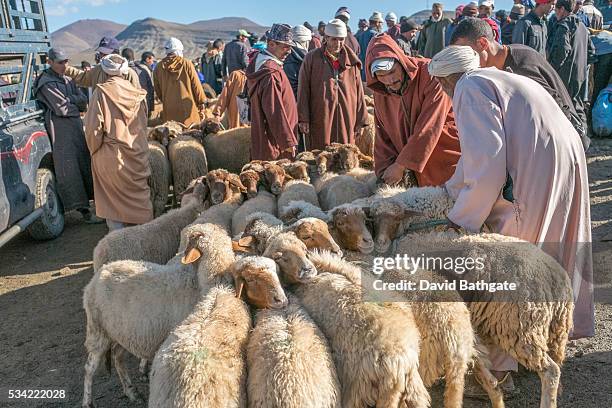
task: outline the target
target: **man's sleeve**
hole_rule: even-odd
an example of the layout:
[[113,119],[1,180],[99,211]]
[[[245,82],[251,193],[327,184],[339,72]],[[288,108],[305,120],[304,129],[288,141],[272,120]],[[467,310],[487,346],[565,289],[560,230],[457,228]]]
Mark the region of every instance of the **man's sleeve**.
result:
[[376,138],[374,146],[375,166],[375,172],[377,176],[381,177],[384,172],[390,165],[394,163],[397,156],[397,152],[394,147],[386,131],[379,120],[378,116],[375,113],[375,120]]
[[71,66],[67,66],[65,71],[65,75],[73,79],[74,82],[77,86],[86,88],[87,87],[93,87],[93,74],[94,70],[92,69],[85,71],[79,69]]
[[153,85],[155,93],[159,99],[163,101],[163,97],[160,78],[159,70],[156,68],[153,73]]
[[365,103],[363,83],[361,80],[361,73],[359,69],[355,69],[355,74],[354,81],[356,81],[357,87],[357,105],[356,126],[354,130],[356,132],[367,125],[368,118],[368,114],[367,107]]
[[488,217],[504,186],[507,174],[506,153],[506,140],[502,114],[498,104],[492,100],[475,85],[465,86],[457,100],[458,109],[456,113],[461,135],[466,135],[460,140],[462,153],[458,170],[445,186],[451,195],[456,197],[455,203],[448,216],[451,221],[471,232],[478,232]]
[[191,85],[193,95],[195,104],[199,107],[205,103],[207,99],[200,82],[198,78],[197,72],[194,65],[188,62],[189,68],[189,74]]
[[99,94],[100,90],[96,89],[92,95],[89,108],[84,118],[84,122],[86,141],[91,155],[93,156],[103,144],[104,128],[104,121]]
[[418,50],[420,55],[423,55],[425,50],[427,40],[426,35],[426,27],[428,27],[424,24],[423,28],[421,29],[418,41]]
[[553,38],[549,55],[549,60],[551,65],[557,70],[561,67],[571,52],[570,36],[567,27],[564,25],[558,25],[555,30]]
[[248,56],[249,48],[245,45],[244,45],[241,50],[241,54],[243,66],[242,65],[243,69],[246,69],[247,68],[249,64],[249,60]]
[[311,69],[311,59],[307,56],[301,66],[299,73],[297,98],[298,118],[298,123],[310,123],[310,105],[311,97],[310,99]]
[[48,108],[52,110],[55,115],[61,117],[79,117],[79,109],[75,103],[73,102],[60,91],[55,83],[48,83],[41,88],[40,91],[48,104]]
[[528,28],[524,20],[520,19],[516,24],[513,30],[512,39],[512,43],[515,44],[520,44],[527,45],[527,30]]
[[227,53],[225,52],[224,51],[222,56],[221,63],[221,68],[222,76],[225,77],[228,75],[227,64]]
[[411,170],[421,173],[429,160],[447,123],[447,118],[452,106],[452,101],[442,89],[441,85],[437,81],[432,78],[425,89],[421,111],[403,149],[398,156],[396,160],[397,163]]
[[281,150],[287,149],[298,144],[294,132],[294,128],[290,125],[286,109],[281,98],[282,92],[282,85],[276,76],[272,76],[268,84],[262,84],[261,102],[261,106],[272,134],[272,137]]

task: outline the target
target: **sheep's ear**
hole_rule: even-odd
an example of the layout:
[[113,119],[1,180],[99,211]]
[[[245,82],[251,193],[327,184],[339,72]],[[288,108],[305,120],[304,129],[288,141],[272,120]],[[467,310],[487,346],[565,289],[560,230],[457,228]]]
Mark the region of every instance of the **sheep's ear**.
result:
[[241,238],[237,241],[232,241],[232,247],[235,252],[243,252],[248,253],[252,252],[252,249],[255,243],[255,241],[254,237],[250,236],[246,236]]
[[289,174],[290,173],[285,172],[285,176],[284,180],[285,182],[290,181],[295,179]]
[[198,260],[201,256],[202,255],[201,251],[197,248],[187,248],[185,252],[185,254],[181,260],[181,263],[185,265],[192,264]]
[[231,176],[230,174],[229,181],[230,185],[231,185],[237,188],[240,192],[245,193],[247,192],[247,190],[245,186],[243,185],[238,176],[232,174]]

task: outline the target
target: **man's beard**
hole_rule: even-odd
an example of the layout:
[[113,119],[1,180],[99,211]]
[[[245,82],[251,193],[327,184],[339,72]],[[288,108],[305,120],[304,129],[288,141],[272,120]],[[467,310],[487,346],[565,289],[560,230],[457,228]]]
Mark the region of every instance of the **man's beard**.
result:
[[440,17],[436,17],[432,16],[431,18],[433,22],[437,22],[441,21],[442,17],[442,15],[438,16]]

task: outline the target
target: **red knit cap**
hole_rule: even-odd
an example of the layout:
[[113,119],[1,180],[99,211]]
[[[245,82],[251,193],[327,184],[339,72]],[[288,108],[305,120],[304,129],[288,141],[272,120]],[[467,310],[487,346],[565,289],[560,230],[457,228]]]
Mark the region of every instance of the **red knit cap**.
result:
[[493,20],[490,18],[483,18],[483,20],[487,22],[490,26],[493,32],[495,40],[499,42],[499,27],[497,23]]
[[547,4],[551,2],[553,0],[535,0],[536,5],[538,5]]

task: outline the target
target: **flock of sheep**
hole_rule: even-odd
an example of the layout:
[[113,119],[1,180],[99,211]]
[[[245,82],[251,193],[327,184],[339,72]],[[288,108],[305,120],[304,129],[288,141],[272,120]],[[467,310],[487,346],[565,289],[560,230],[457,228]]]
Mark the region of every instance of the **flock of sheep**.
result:
[[[487,348],[495,345],[541,377],[541,407],[556,407],[561,365],[572,322],[571,285],[564,269],[534,245],[489,247],[486,267],[493,272],[507,267],[510,258],[522,283],[539,291],[541,302],[495,302],[485,295],[463,302],[458,292],[455,301],[417,301],[407,296],[403,302],[367,302],[362,300],[374,254],[405,253],[453,245],[467,252],[494,242],[520,242],[497,234],[473,234],[435,230],[411,231],[414,222],[443,219],[454,203],[442,188],[377,187],[371,155],[363,154],[356,145],[330,145],[326,150],[301,153],[294,161],[248,162],[248,127],[212,134],[205,129],[187,131],[170,122],[151,132],[152,196],[157,217],[149,223],[109,233],[94,249],[94,276],[85,289],[83,302],[87,317],[86,344],[88,356],[85,368],[83,407],[92,407],[92,381],[99,364],[113,362],[126,396],[133,401],[141,398],[133,385],[124,360],[129,352],[140,359],[143,372],[151,361],[148,407],[241,407],[292,408],[429,407],[428,387],[441,378],[445,380],[444,407],[462,407],[465,376],[470,368],[488,394],[494,408],[504,407],[503,395],[488,367]],[[386,278],[417,279],[422,274],[444,281],[442,272],[420,271],[411,276],[398,269],[385,272]],[[180,207],[163,214],[171,184]]]

